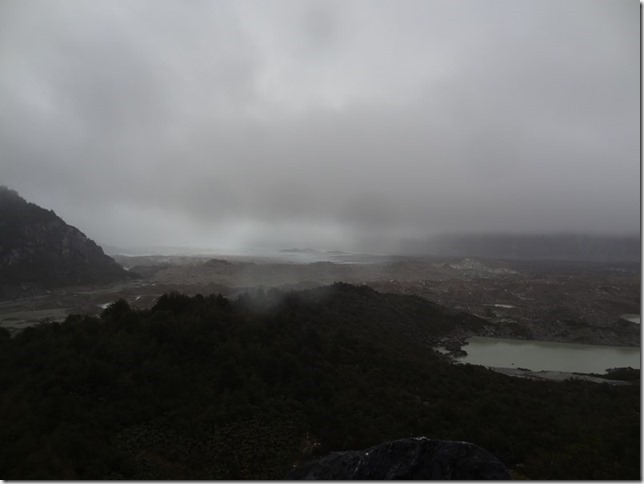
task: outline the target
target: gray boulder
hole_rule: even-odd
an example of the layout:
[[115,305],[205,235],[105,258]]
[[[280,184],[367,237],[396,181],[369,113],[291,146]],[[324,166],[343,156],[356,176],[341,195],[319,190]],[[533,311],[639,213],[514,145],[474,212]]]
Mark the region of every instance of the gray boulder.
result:
[[511,478],[504,464],[489,452],[471,443],[428,439],[424,437],[418,437],[386,442],[364,450],[336,452],[317,460],[306,463],[292,471],[285,479],[290,480],[387,480],[391,479],[410,480],[506,480]]

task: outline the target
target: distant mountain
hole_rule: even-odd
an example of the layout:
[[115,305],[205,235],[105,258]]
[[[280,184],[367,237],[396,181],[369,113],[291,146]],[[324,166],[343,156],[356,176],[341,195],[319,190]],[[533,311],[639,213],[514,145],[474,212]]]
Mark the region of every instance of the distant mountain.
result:
[[131,278],[130,274],[104,253],[101,247],[76,228],[67,224],[51,210],[47,210],[23,199],[16,191],[0,185],[0,297],[10,297],[37,292],[45,288],[82,284],[106,283]]
[[287,249],[283,249],[278,252],[283,253],[294,253],[313,254],[319,254],[323,252],[321,251],[316,249],[308,248],[289,248]]
[[572,260],[581,261],[640,261],[641,239],[638,235],[627,236],[569,234],[472,234],[470,235],[445,235],[422,241],[407,241],[403,247],[403,252],[417,254],[428,254],[440,256],[472,256],[508,259]]

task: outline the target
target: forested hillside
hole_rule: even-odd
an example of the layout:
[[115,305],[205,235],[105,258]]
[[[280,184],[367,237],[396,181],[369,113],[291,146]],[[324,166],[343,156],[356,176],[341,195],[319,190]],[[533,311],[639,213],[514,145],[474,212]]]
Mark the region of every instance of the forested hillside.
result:
[[5,297],[18,296],[41,289],[68,285],[104,283],[127,279],[131,276],[101,249],[97,244],[76,228],[67,224],[53,212],[26,201],[13,190],[0,186],[0,298]]
[[123,299],[109,306],[100,317],[71,316],[64,322],[28,328],[11,339],[6,331],[0,332],[0,389],[0,476],[6,479],[280,479],[305,459],[337,450],[366,448],[384,441],[413,436],[469,441],[489,450],[510,468],[514,476],[536,479],[640,479],[640,383],[625,387],[583,382],[539,382],[512,378],[475,366],[455,365],[431,350],[428,343],[456,327],[475,328],[478,320],[463,319],[419,298],[380,294],[367,288],[338,284],[301,293],[254,295],[231,301],[221,296],[163,295],[150,310],[132,310]]

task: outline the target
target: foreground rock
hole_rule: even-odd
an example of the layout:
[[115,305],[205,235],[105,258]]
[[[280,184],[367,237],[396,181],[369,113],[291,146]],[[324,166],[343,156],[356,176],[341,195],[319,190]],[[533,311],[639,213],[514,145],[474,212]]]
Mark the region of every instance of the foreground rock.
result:
[[420,437],[386,442],[364,450],[337,452],[318,460],[307,463],[292,471],[285,479],[292,480],[387,480],[391,479],[412,480],[508,480],[510,476],[505,466],[491,453],[471,443],[436,440]]

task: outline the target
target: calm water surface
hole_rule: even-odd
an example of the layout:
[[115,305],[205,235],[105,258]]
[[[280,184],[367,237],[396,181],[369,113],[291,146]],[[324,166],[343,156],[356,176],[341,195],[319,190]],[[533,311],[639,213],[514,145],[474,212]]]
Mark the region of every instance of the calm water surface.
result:
[[607,368],[624,367],[640,368],[640,348],[545,342],[516,340],[510,339],[483,337],[473,337],[468,340],[469,344],[462,347],[469,355],[457,360],[461,362],[487,366],[517,368],[525,368],[536,371],[544,370],[589,373],[604,373]]

